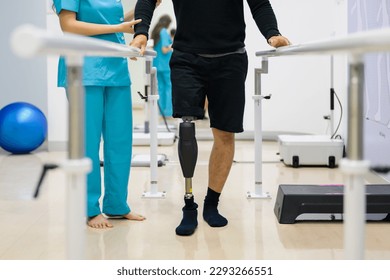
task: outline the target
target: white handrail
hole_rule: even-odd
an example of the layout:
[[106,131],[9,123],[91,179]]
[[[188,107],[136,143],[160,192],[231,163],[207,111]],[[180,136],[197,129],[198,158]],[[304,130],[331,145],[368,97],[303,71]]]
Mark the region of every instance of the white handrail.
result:
[[[30,58],[39,55],[50,55],[73,56],[95,56],[118,57],[140,57],[140,50],[123,44],[115,43],[95,38],[79,35],[67,33],[61,34],[50,33],[47,30],[38,28],[32,25],[23,25],[15,29],[10,40],[12,50],[19,56],[25,58]],[[144,56],[154,57],[156,56],[156,52],[152,50],[146,50]]]
[[361,32],[359,32],[336,38],[334,37],[330,39],[310,42],[303,44],[292,45],[275,49],[260,51],[256,52],[256,56],[267,57],[294,55],[328,54],[333,54],[342,53],[352,55],[359,55],[372,52],[383,52],[390,51],[390,28],[386,28],[384,29],[379,29]]

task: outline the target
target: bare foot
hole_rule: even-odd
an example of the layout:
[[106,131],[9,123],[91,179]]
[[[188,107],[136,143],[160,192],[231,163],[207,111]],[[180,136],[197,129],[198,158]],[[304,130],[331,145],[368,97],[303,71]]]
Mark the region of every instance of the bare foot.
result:
[[130,220],[141,221],[145,220],[146,218],[143,216],[139,214],[131,212],[129,212],[129,213],[123,216],[123,218]]
[[101,229],[111,228],[114,226],[101,214],[98,215],[88,220],[88,226],[92,228]]

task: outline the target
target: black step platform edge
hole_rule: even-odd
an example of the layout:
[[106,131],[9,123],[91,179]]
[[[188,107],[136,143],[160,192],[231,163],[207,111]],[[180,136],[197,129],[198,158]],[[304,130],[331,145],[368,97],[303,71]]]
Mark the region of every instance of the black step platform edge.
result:
[[[274,212],[280,224],[294,224],[299,215],[308,213],[319,214],[327,213],[334,214],[339,214],[343,213],[343,203],[344,185],[315,185],[281,184],[278,189],[277,196],[274,208]],[[390,184],[371,184],[366,186],[366,195],[367,213],[384,214],[388,214],[384,220],[389,220],[390,206]]]

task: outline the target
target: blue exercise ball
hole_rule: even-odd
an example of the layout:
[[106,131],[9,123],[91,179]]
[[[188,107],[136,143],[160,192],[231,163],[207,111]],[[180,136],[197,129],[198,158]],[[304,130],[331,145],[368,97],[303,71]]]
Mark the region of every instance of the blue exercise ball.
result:
[[47,134],[47,119],[41,110],[32,104],[24,102],[15,102],[3,107],[0,111],[0,146],[7,151],[14,154],[26,154],[36,149],[45,141]]

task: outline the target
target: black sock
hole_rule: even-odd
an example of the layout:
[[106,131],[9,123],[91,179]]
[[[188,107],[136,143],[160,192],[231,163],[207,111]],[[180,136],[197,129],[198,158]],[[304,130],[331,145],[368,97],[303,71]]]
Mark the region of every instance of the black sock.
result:
[[198,210],[197,212],[198,205],[194,202],[194,198],[193,196],[190,198],[185,198],[184,201],[185,201],[185,205],[182,209],[183,213],[183,217],[180,224],[176,229],[176,234],[185,236],[193,234],[198,224],[197,217]]
[[217,207],[218,205],[220,193],[218,193],[209,188],[208,189],[207,194],[204,201],[203,216],[204,220],[212,227],[222,227],[227,225],[228,221],[226,218],[219,214]]

